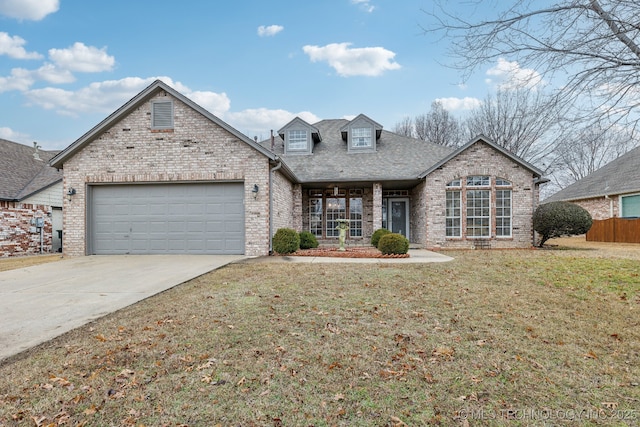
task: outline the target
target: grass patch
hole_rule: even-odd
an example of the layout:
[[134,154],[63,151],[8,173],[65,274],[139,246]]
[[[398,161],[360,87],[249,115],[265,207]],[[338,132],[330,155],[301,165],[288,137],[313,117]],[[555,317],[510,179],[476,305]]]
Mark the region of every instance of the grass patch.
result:
[[41,264],[58,261],[62,259],[62,256],[59,254],[48,254],[44,255],[38,255],[32,256],[16,257],[6,258],[0,259],[0,271],[4,271],[28,267]]
[[230,265],[71,332],[0,366],[0,425],[47,425],[51,423],[74,425],[282,425],[347,426],[398,425],[543,425],[545,421],[558,425],[634,425],[640,418],[640,319],[640,284],[633,260],[583,257],[584,252],[568,251],[469,251],[451,253],[457,260],[441,264],[317,264],[257,263]]

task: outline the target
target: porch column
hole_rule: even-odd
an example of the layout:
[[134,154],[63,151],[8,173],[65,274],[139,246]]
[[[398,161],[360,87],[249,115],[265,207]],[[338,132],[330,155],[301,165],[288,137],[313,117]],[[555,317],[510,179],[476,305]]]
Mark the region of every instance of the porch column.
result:
[[372,188],[373,198],[373,206],[372,219],[373,231],[382,228],[382,183],[374,183]]
[[302,202],[303,204],[302,191],[302,186],[299,184],[295,184],[293,187],[293,209],[292,228],[299,232],[302,231],[303,223],[303,209]]

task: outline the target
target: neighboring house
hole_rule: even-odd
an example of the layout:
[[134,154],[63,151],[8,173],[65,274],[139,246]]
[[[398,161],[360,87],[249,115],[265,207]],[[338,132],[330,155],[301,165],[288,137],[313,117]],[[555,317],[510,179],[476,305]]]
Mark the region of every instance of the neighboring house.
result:
[[640,147],[637,147],[590,174],[554,194],[543,201],[545,203],[556,201],[568,201],[579,205],[588,210],[593,218],[599,220],[615,217],[629,218],[640,217]]
[[74,256],[90,254],[206,253],[268,255],[272,233],[283,227],[310,231],[322,240],[337,241],[336,219],[350,218],[349,241],[367,244],[373,231],[383,226],[408,237],[412,243],[428,248],[461,247],[530,247],[533,241],[532,218],[543,179],[540,171],[481,136],[456,150],[390,133],[364,114],[349,120],[325,120],[312,125],[297,117],[282,128],[272,140],[256,143],[161,81],[156,81],[51,160],[51,164],[64,170],[65,192],[74,194],[65,199],[65,254]]
[[0,139],[0,257],[57,252],[62,250],[62,203],[63,195],[62,172],[50,167],[48,163],[57,152],[43,151],[34,143],[34,147]]

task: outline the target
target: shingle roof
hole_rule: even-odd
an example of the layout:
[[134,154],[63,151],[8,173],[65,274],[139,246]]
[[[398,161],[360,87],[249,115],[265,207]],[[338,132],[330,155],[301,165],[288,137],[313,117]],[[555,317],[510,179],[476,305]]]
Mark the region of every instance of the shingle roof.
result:
[[[274,153],[281,157],[297,177],[301,183],[343,181],[417,181],[419,174],[453,152],[451,148],[403,136],[383,130],[376,144],[376,152],[348,152],[347,142],[342,139],[341,130],[349,121],[344,119],[334,119],[324,120],[314,124],[322,136],[322,141],[315,144],[312,155],[284,154],[284,141],[276,134],[275,139]],[[265,148],[269,148],[270,140],[260,142]]]
[[19,201],[61,180],[63,173],[49,166],[48,161],[56,155],[58,151],[48,151],[38,150],[39,161],[34,157],[35,149],[29,146],[2,139],[0,139],[0,200]]
[[544,203],[554,201],[568,201],[629,193],[640,192],[640,147],[637,147],[583,178],[554,194],[542,202]]

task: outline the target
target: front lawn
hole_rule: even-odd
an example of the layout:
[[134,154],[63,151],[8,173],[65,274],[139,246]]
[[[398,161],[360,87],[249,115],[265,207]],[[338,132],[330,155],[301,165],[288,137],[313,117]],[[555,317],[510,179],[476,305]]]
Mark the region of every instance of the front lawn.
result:
[[637,259],[603,257],[586,250],[449,251],[454,262],[430,264],[346,264],[252,263],[230,265],[74,331],[0,365],[0,425],[18,425],[255,426],[552,425],[637,425],[640,421],[640,272]]

